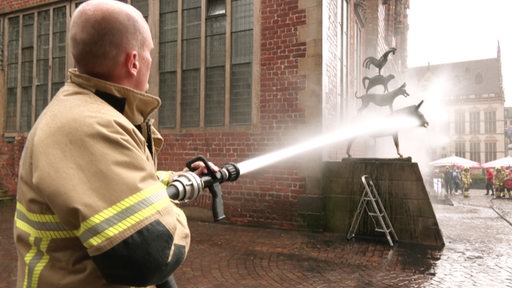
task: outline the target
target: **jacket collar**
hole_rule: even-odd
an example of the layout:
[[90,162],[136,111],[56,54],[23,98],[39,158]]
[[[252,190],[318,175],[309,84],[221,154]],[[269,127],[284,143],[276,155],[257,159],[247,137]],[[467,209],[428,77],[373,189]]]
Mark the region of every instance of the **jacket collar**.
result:
[[155,96],[113,83],[105,81],[80,73],[75,69],[69,69],[70,81],[71,82],[85,89],[89,90],[93,93],[97,94],[98,91],[102,91],[99,93],[106,93],[120,98],[124,98],[125,102],[123,114],[128,120],[134,124],[139,124],[145,121],[149,116],[152,113],[160,106],[161,102],[159,98]]

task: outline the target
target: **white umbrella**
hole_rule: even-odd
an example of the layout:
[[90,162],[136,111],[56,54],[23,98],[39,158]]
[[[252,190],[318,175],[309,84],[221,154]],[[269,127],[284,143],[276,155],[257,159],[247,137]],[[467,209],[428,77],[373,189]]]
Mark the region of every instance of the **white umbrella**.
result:
[[502,158],[492,161],[485,163],[482,166],[486,168],[499,167],[507,167],[512,166],[512,158],[511,156],[507,156],[507,157]]
[[471,160],[456,156],[452,156],[440,159],[431,162],[428,164],[435,166],[460,166],[474,168],[480,168],[481,164],[477,162]]

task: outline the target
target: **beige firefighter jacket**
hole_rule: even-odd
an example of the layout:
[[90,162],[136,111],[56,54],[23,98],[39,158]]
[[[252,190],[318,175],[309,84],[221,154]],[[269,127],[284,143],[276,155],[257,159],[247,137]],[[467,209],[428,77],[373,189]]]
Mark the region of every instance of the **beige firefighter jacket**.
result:
[[[20,162],[15,227],[15,241],[19,256],[18,267],[18,287],[121,287],[136,286],[127,284],[119,285],[109,284],[92,259],[98,255],[107,255],[108,251],[143,228],[156,224],[172,237],[169,245],[156,239],[150,243],[144,243],[149,247],[159,245],[167,248],[159,253],[180,265],[185,256],[173,257],[178,247],[186,254],[190,243],[188,226],[184,214],[167,196],[165,187],[156,176],[155,157],[163,142],[160,136],[150,125],[147,119],[160,105],[160,100],[156,97],[80,74],[75,70],[69,70],[70,79],[55,96],[40,116],[28,136]],[[104,102],[102,96],[110,97],[111,103]],[[128,267],[136,270],[144,267]],[[151,138],[147,143],[145,136]]]
[[496,187],[504,186],[505,179],[507,178],[507,175],[505,171],[501,168],[497,168],[493,180],[495,188]]

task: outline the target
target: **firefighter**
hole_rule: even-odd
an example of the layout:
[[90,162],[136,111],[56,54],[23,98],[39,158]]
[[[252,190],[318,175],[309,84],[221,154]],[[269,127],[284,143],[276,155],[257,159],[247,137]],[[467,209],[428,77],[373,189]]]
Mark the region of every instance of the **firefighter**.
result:
[[504,185],[506,193],[509,199],[512,198],[512,168],[509,167],[507,170],[507,176],[505,180],[504,181]]
[[495,198],[500,198],[505,196],[505,189],[504,182],[507,177],[507,174],[502,167],[497,167],[495,173],[493,181],[494,182],[495,192]]
[[[165,184],[177,174],[173,172],[160,173],[158,179],[156,168],[156,156],[164,141],[152,125],[150,116],[160,105],[159,98],[147,93],[153,43],[148,25],[140,12],[130,5],[115,0],[90,0],[80,5],[73,15],[69,29],[70,47],[76,69],[69,70],[69,81],[58,91],[32,128],[28,136],[20,162],[14,234],[18,258],[17,287],[141,287],[164,283],[172,284],[171,275],[185,259],[190,244],[190,234],[186,218],[182,210],[168,198]],[[196,175],[206,173],[204,166],[198,167],[199,163],[193,163]]]
[[462,183],[463,196],[465,197],[469,197],[469,194],[470,186],[472,182],[470,171],[471,170],[467,167],[465,167],[461,173]]

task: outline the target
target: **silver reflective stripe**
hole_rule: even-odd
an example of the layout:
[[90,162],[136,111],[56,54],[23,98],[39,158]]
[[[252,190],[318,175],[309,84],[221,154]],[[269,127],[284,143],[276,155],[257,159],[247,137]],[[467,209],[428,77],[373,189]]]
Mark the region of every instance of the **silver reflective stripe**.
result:
[[29,239],[31,245],[31,249],[27,254],[24,259],[26,264],[25,276],[24,278],[23,287],[38,287],[38,283],[41,271],[48,262],[49,258],[48,254],[45,252],[51,239],[45,239],[38,237],[32,237],[32,235]]
[[90,248],[96,246],[122,232],[145,219],[153,215],[170,203],[165,188],[160,182],[155,185],[141,191],[94,215],[82,223],[79,232],[79,238],[86,248]]
[[28,233],[32,236],[36,237],[52,239],[61,238],[69,238],[76,237],[76,231],[66,228],[59,220],[56,215],[48,214],[39,214],[28,212],[25,207],[18,202],[17,204],[16,217],[15,216],[16,227]]
[[118,234],[147,218],[157,213],[166,206],[170,204],[164,184],[158,183],[157,184],[128,197],[82,222],[79,229],[73,230],[66,228],[56,215],[52,214],[39,214],[29,212],[22,204],[18,202],[16,211],[15,224],[17,228],[30,234],[29,239],[30,245],[29,250],[24,258],[26,265],[23,287],[37,287],[40,274],[43,268],[49,262],[49,256],[46,251],[51,240],[55,239],[72,238],[79,237],[85,247],[90,248],[100,244]]
[[42,270],[49,260],[49,257],[46,251],[51,240],[59,238],[69,238],[76,237],[75,231],[67,229],[59,220],[56,215],[50,214],[40,214],[28,212],[26,208],[22,204],[18,202],[16,208],[15,224],[17,228],[26,232],[30,235],[29,237],[30,249],[24,257],[24,261],[26,265],[23,287],[37,287],[38,285],[39,277]]

